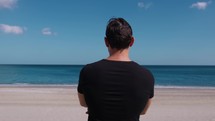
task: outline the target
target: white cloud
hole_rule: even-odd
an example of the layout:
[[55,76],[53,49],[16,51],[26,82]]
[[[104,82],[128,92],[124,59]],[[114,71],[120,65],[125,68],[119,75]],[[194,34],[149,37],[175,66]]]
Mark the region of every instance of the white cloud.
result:
[[142,8],[146,7],[145,6],[143,2],[138,2],[138,7]]
[[4,24],[0,24],[0,30],[4,32],[5,33],[19,34],[23,34],[26,29],[24,26],[24,28],[17,26],[13,26]]
[[207,1],[209,2],[197,2],[192,4],[191,7],[192,8],[196,8],[200,10],[202,10],[206,9],[211,2],[212,1]]
[[138,2],[137,6],[140,8],[149,9],[147,8],[151,7],[152,3],[150,3]]
[[15,7],[17,3],[17,0],[0,0],[0,8],[4,8],[11,9]]
[[42,34],[45,35],[56,35],[56,33],[51,31],[51,29],[49,28],[43,28],[42,30]]

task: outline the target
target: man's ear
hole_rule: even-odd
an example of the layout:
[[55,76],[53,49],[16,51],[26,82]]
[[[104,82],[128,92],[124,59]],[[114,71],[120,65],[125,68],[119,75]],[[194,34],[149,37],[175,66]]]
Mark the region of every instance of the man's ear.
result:
[[104,38],[106,47],[109,47],[109,43],[107,37]]
[[134,40],[135,40],[133,36],[131,37],[131,41],[129,45],[130,47],[134,44]]

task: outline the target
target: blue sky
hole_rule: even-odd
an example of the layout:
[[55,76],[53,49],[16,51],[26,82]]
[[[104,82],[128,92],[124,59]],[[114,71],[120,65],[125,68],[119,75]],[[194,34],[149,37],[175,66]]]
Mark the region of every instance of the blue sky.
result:
[[135,42],[130,53],[132,60],[136,61],[141,64],[148,65],[215,65],[215,1],[209,0],[158,0],[90,0],[92,1],[67,0],[0,0],[0,64],[84,64],[99,60],[107,57],[108,53],[104,44],[105,29],[108,20],[112,17],[124,17],[131,25],[134,32]]

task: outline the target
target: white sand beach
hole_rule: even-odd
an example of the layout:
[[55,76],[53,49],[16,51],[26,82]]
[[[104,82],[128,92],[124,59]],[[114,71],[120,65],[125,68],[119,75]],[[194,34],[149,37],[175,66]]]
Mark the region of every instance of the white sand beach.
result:
[[[79,106],[76,89],[75,87],[65,86],[67,87],[61,86],[11,86],[0,86],[0,121],[87,121],[86,109],[80,106]],[[182,89],[178,89],[174,88],[170,89],[160,88],[155,88],[155,96],[152,104],[146,115],[141,116],[141,121],[215,121],[215,89],[187,89],[189,88]]]

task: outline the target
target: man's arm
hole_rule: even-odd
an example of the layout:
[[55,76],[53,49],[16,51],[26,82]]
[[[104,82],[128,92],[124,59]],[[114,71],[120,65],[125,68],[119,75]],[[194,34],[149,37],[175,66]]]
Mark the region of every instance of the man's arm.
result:
[[87,106],[84,95],[80,93],[78,93],[79,102],[81,106],[86,107],[87,107]]
[[150,98],[147,102],[146,106],[145,107],[141,113],[141,115],[147,114],[146,113],[147,111],[150,105],[151,105],[152,99]]

